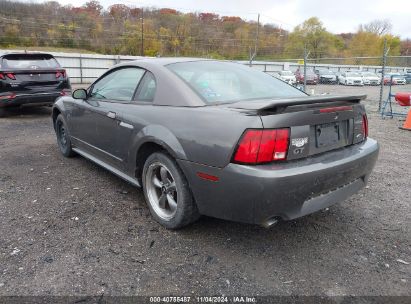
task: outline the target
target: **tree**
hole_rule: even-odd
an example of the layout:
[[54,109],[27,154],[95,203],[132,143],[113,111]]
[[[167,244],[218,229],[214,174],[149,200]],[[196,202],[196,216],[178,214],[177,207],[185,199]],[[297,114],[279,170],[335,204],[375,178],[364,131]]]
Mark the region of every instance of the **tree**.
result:
[[90,1],[85,3],[83,6],[89,13],[98,16],[96,15],[100,15],[103,8],[99,1],[95,0],[90,0]]
[[316,17],[312,17],[296,27],[293,32],[290,33],[286,45],[286,52],[288,56],[299,58],[303,56],[305,46],[310,53],[310,58],[320,58],[333,55],[337,49],[342,47],[343,44],[341,39],[327,31],[320,20]]
[[362,30],[366,32],[373,33],[379,36],[385,35],[390,33],[392,29],[392,25],[389,19],[377,19],[365,25],[360,25],[360,31]]

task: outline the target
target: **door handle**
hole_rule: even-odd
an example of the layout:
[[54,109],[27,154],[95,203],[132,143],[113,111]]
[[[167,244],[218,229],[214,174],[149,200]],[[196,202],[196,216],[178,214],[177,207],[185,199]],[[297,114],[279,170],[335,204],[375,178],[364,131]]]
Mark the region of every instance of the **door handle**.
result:
[[116,113],[114,112],[109,111],[106,115],[108,117],[112,119],[115,119],[116,117]]
[[120,126],[128,129],[133,130],[134,128],[134,126],[130,124],[126,123],[122,121],[119,123]]

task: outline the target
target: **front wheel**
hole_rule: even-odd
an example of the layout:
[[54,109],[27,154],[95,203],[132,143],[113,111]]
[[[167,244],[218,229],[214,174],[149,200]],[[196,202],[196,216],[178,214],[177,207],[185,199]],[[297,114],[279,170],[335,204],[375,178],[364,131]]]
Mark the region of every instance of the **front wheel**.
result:
[[72,150],[71,141],[68,132],[67,126],[62,115],[60,114],[59,114],[56,120],[55,124],[55,128],[57,139],[58,145],[61,153],[66,157],[71,157],[74,155],[74,151]]
[[142,178],[144,194],[153,218],[160,224],[169,229],[177,229],[187,225],[195,221],[199,218],[199,214],[187,181],[183,173],[175,161],[167,154],[160,152],[156,152],[149,156],[144,165]]

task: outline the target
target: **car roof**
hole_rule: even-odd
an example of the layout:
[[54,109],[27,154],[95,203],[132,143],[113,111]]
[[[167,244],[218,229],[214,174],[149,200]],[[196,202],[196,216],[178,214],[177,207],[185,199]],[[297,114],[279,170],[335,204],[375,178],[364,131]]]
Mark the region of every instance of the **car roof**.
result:
[[[188,57],[159,57],[155,58],[145,58],[134,60],[127,63],[129,64],[133,63],[140,64],[159,65],[164,66],[169,64],[185,62],[206,61],[219,61],[217,60],[200,58]],[[225,61],[228,62],[230,61]]]

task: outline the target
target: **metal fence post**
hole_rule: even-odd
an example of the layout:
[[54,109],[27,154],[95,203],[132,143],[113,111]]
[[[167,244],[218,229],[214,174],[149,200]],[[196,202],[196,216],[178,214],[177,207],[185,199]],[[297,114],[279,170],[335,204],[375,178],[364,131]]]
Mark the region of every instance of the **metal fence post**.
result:
[[304,92],[306,92],[306,84],[307,68],[306,64],[307,58],[307,50],[305,45],[304,48],[304,85],[303,83]]
[[388,55],[387,43],[387,39],[384,39],[384,47],[382,59],[382,67],[381,76],[380,93],[379,100],[378,111],[381,112],[382,102],[383,97],[384,81],[385,72],[387,53]]
[[83,76],[82,61],[82,57],[80,53],[79,60],[80,76],[80,83],[83,84]]

